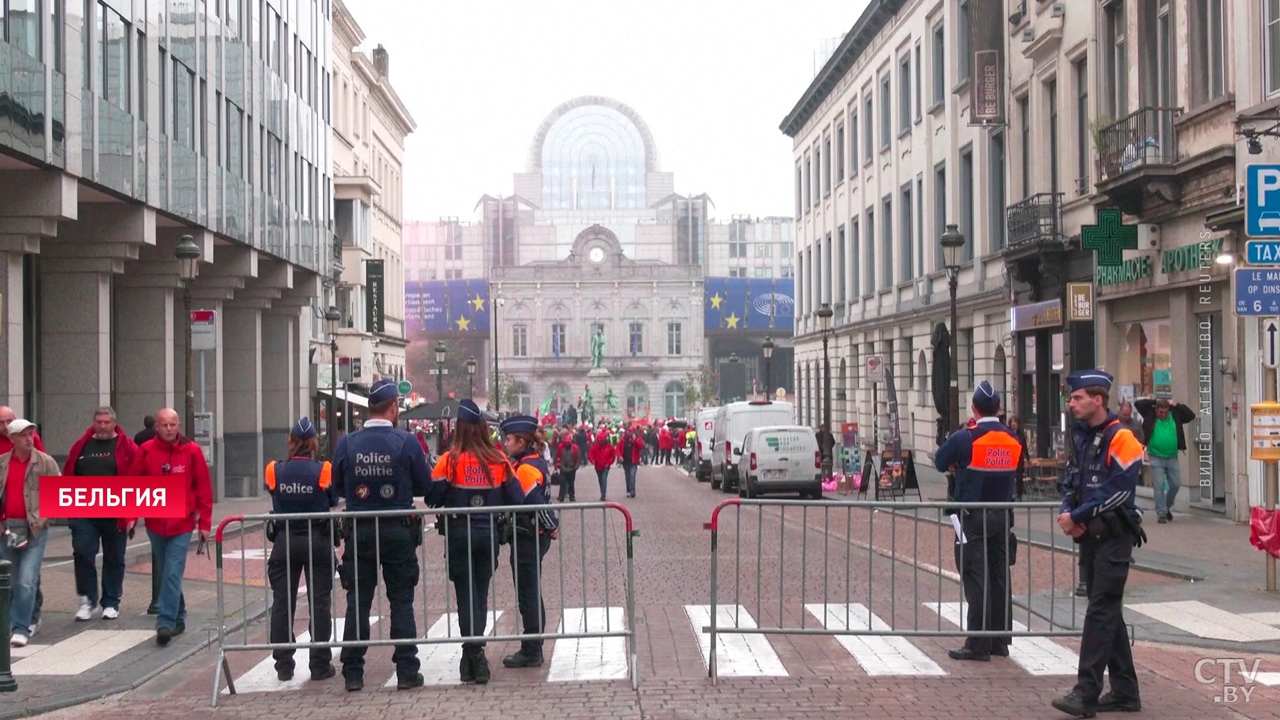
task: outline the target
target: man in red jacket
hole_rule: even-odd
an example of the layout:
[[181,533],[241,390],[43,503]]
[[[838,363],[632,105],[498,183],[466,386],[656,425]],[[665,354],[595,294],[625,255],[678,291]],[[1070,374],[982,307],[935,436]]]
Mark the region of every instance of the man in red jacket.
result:
[[[75,580],[80,602],[75,621],[89,621],[99,604],[98,581],[95,560],[100,544],[103,557],[102,590],[101,596],[102,620],[118,619],[126,566],[125,555],[128,537],[132,535],[137,520],[131,519],[80,518],[70,520]],[[92,425],[72,447],[63,468],[63,476],[116,476],[125,474],[130,468],[138,449],[129,436],[118,426],[115,412],[110,406],[102,406],[95,411]]]
[[660,464],[666,465],[671,463],[672,458],[672,451],[674,447],[674,439],[669,429],[665,426],[661,428],[658,436],[660,455]]
[[631,498],[636,498],[636,478],[637,470],[642,458],[644,443],[640,436],[633,429],[629,428],[623,431],[619,444],[618,454],[624,473],[627,496]]
[[[16,414],[10,406],[0,406],[0,456],[13,450],[13,444],[8,435],[9,424],[15,420]],[[37,588],[34,607],[31,617],[30,630],[32,636],[39,628],[41,621],[43,598],[42,591],[37,580]],[[35,450],[46,452],[38,432],[33,433]]]
[[193,532],[198,531],[201,543],[206,543],[211,529],[212,511],[212,490],[208,465],[199,445],[179,434],[179,416],[175,410],[167,408],[157,413],[157,436],[141,446],[128,474],[132,476],[182,476],[188,485],[186,516],[176,519],[147,519],[146,527],[152,547],[153,560],[159,560],[161,580],[160,612],[157,618],[156,644],[166,646],[172,637],[184,633],[186,612],[182,586],[187,554]]

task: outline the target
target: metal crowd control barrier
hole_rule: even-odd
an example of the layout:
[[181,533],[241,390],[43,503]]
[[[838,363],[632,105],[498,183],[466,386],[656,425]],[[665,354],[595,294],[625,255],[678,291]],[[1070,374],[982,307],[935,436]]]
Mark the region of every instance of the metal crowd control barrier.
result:
[[[634,575],[634,538],[638,536],[628,509],[614,501],[536,506],[513,506],[231,516],[220,522],[216,534],[216,554],[219,657],[215,672],[212,703],[215,708],[225,673],[228,693],[237,694],[227,655],[237,651],[298,650],[459,643],[469,640],[497,643],[528,640],[560,640],[594,638],[626,638],[627,674],[633,689],[638,689]],[[369,639],[346,641],[338,638],[335,599],[340,600],[345,615],[346,593],[336,582],[330,595],[330,641],[297,642],[290,624],[290,642],[251,641],[251,617],[258,610],[269,619],[274,595],[266,574],[272,547],[264,530],[261,548],[247,549],[245,532],[240,532],[240,607],[228,608],[228,582],[224,567],[224,532],[234,523],[273,522],[279,530],[278,542],[293,523],[306,523],[308,558],[292,558],[290,545],[285,543],[287,578],[292,578],[295,560],[316,568],[315,539],[327,541],[326,550],[341,545],[343,553],[353,552],[353,572],[360,576],[358,544],[371,525],[375,546],[374,557],[381,558],[381,526],[390,523],[408,523],[420,518],[424,537],[415,550],[419,564],[419,579],[415,587],[414,602],[422,607],[414,618],[423,624],[416,637],[391,639],[385,621],[371,624]],[[435,522],[451,528],[466,523],[468,582],[472,582],[474,535],[470,532],[475,515],[506,516],[513,529],[504,545],[498,529],[492,525],[485,540],[497,564],[489,583],[485,636],[464,636],[453,615],[453,586],[446,572],[433,576],[432,570],[445,570],[450,540],[446,532],[438,534]],[[518,630],[521,624],[515,585],[519,583],[518,569],[512,567],[513,577],[503,572],[503,557],[516,553],[521,544],[535,541],[515,527],[515,517],[527,517],[535,533],[547,526],[539,511],[552,509],[559,515],[559,534],[543,560],[555,570],[554,582],[543,582],[541,563],[535,566],[545,608],[556,609],[549,601],[558,597],[562,632],[496,634],[495,616],[509,610]],[[610,510],[621,516],[625,532],[625,576],[611,581]],[[248,557],[260,552],[263,559],[261,605],[250,599]],[[443,594],[443,616],[449,618],[446,637],[428,636],[429,619],[440,607],[432,602]],[[565,601],[582,601],[582,621],[570,628],[564,615]],[[620,623],[609,610],[621,583],[627,615]],[[384,620],[385,583],[377,580],[384,593],[376,592],[370,615]],[[589,621],[586,609],[602,599],[605,609],[603,621]],[[601,553],[597,567],[588,566],[588,527],[594,537],[591,550]],[[228,619],[240,615],[239,643],[228,629]],[[498,606],[499,587],[511,587],[510,604]],[[342,523],[354,523],[354,537],[340,538]],[[603,584],[603,598],[588,592],[589,581]],[[566,563],[566,548],[579,551],[579,563]],[[335,551],[331,570],[340,568],[342,556]],[[579,574],[567,586],[566,574]],[[429,548],[437,563],[428,564]],[[314,611],[309,626],[314,639]],[[315,581],[308,579],[308,596]],[[588,518],[599,511],[599,521]]]
[[[1079,637],[1074,590],[1078,565],[1076,546],[1057,526],[1058,502],[982,503],[760,500],[730,499],[718,504],[705,528],[711,531],[710,623],[700,630],[710,635],[709,676],[718,682],[717,641],[720,634],[931,637]],[[964,618],[965,600],[960,573],[953,571],[971,552],[985,554],[988,548],[1016,554],[1016,563],[1003,576],[1009,591],[1003,628],[966,630]],[[722,610],[720,550],[728,541],[733,541],[732,604]],[[962,511],[981,514],[982,537],[960,539],[949,516]],[[985,511],[1009,512],[1008,532],[995,539],[989,534],[991,514]],[[978,570],[984,614],[991,608],[993,573]],[[732,537],[721,537],[721,514],[731,506],[737,512]],[[1048,532],[1049,542],[1028,543],[1034,529]],[[754,617],[743,623],[744,599],[754,602]],[[921,621],[921,607],[927,607],[937,619]],[[777,606],[764,600],[765,588],[777,595]],[[743,550],[755,556],[754,565],[743,562]],[[876,588],[888,575],[888,588]],[[776,558],[777,570],[766,567]],[[1020,513],[1026,522],[1013,522]],[[898,603],[909,598],[910,608]],[[927,537],[936,528],[937,539]]]

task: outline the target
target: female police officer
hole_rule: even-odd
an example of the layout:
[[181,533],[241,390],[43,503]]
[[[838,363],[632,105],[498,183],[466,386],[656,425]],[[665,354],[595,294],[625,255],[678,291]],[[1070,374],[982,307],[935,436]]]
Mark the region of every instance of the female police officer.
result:
[[[494,444],[481,412],[473,401],[466,399],[459,403],[456,428],[451,448],[440,457],[432,473],[432,484],[426,499],[429,507],[472,508],[523,504],[527,494],[535,489],[537,483],[528,478],[518,478],[512,464]],[[498,563],[499,530],[497,517],[491,513],[444,514],[437,520],[445,537],[448,574],[455,587],[461,634],[473,639],[463,643],[463,656],[460,663],[461,682],[488,683],[490,668],[484,654],[489,583]]]
[[[330,520],[282,520],[269,523],[267,533],[273,544],[267,565],[268,575],[274,597],[270,627],[270,643],[294,643],[293,627],[300,573],[306,573],[311,613],[311,636],[313,642],[327,642],[330,637],[330,598],[333,582],[333,527]],[[289,460],[267,464],[264,482],[272,497],[273,514],[327,513],[338,501],[331,483],[331,464],[317,461],[318,443],[316,432],[308,418],[302,418],[292,428],[288,441]],[[322,680],[335,676],[329,648],[314,648],[310,654],[311,680]],[[295,666],[293,649],[278,649],[273,652],[278,679],[284,682],[292,679]]]
[[[515,514],[510,558],[524,634],[540,634],[545,632],[545,608],[542,601],[542,560],[550,548],[550,541],[558,536],[556,516],[549,509]],[[515,474],[523,486],[532,485],[525,502],[531,505],[550,505],[548,486],[549,469],[542,455],[547,443],[546,433],[539,428],[536,418],[529,416],[512,416],[500,426],[505,435],[504,448],[515,465]],[[507,668],[540,667],[543,663],[543,640],[522,640],[520,651],[502,659]]]

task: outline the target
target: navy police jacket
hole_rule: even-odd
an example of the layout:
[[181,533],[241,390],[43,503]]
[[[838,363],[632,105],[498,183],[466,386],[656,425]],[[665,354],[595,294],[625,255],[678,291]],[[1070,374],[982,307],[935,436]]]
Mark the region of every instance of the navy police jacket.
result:
[[1021,446],[1013,432],[995,417],[985,417],[977,420],[976,426],[963,428],[952,434],[934,456],[937,470],[945,472],[952,464],[957,467],[953,501],[960,502],[1004,503],[1013,501],[1016,481],[1016,471],[1021,455]]
[[1064,483],[1061,512],[1070,512],[1073,522],[1084,525],[1091,519],[1109,511],[1125,511],[1135,518],[1139,517],[1134,500],[1136,484],[1141,471],[1144,449],[1131,430],[1121,424],[1115,413],[1108,413],[1107,420],[1095,427],[1089,427],[1083,422],[1077,422],[1073,432],[1075,461]]
[[[319,462],[305,455],[292,457],[284,461],[268,463],[265,474],[265,484],[272,497],[272,512],[279,514],[324,513],[337,504],[338,500],[332,481],[332,468],[329,462]],[[301,522],[300,526],[305,528],[306,522]]]
[[[520,475],[508,460],[483,464],[469,452],[460,454],[450,451],[442,455],[432,472],[432,482],[426,498],[427,506],[435,508],[464,508],[493,507],[525,504],[528,494],[536,490],[537,482],[531,471]],[[466,534],[468,529],[488,535],[494,523],[494,515],[489,513],[469,513],[442,518],[437,522],[446,522],[450,534]]]
[[370,511],[412,509],[415,497],[424,497],[428,494],[430,483],[427,467],[427,458],[418,441],[407,431],[391,426],[388,421],[369,420],[362,430],[343,437],[338,444],[335,455],[335,482],[338,495],[346,499],[346,509],[353,511]]

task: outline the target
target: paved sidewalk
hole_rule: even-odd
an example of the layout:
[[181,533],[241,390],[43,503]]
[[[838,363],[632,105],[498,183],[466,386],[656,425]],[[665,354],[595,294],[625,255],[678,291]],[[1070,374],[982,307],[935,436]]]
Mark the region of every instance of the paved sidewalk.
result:
[[[1177,514],[1173,523],[1155,524],[1153,501],[1139,496],[1138,503],[1148,521],[1143,526],[1149,541],[1134,551],[1134,568],[1167,576],[1176,582],[1129,585],[1126,594],[1126,620],[1139,640],[1251,652],[1272,651],[1280,639],[1280,595],[1264,591],[1264,555],[1249,544],[1250,526],[1231,521],[1212,511],[1195,509]],[[1053,547],[1069,552],[1069,541],[1054,528],[1027,530],[1025,514],[1018,517],[1018,536],[1044,548]],[[916,465],[923,501],[946,500],[946,477],[922,462]],[[1075,613],[1077,626],[1082,622],[1087,603],[1060,589],[1052,616],[1066,618]],[[1050,617],[1049,597],[1032,598],[1032,607],[1038,615]],[[862,499],[857,495],[826,494],[830,500]],[[907,499],[916,500],[913,492]]]
[[[192,543],[183,582],[188,614],[186,632],[161,649],[154,641],[155,617],[146,615],[151,589],[151,549],[144,527],[139,527],[126,552],[127,567],[120,619],[105,622],[97,613],[89,622],[76,622],[73,615],[79,606],[74,577],[70,531],[65,525],[52,528],[41,576],[44,605],[40,629],[27,648],[14,650],[13,672],[20,688],[15,694],[3,696],[0,706],[0,719],[16,717],[74,705],[134,688],[204,648],[216,638],[216,589],[212,557],[195,557],[197,542]],[[270,508],[270,497],[226,500],[215,504],[213,529],[226,516],[266,513]],[[244,530],[248,536],[261,538],[252,525]],[[240,623],[239,617],[227,619],[231,625]],[[209,554],[215,552],[211,536]],[[238,525],[228,529],[238,535]],[[97,662],[107,656],[111,662]]]

